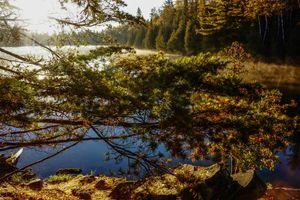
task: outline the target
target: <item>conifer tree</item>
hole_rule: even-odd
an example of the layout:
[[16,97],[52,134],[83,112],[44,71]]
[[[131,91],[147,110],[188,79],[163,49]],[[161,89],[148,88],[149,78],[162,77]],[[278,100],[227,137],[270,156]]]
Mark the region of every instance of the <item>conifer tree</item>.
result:
[[[174,19],[176,15],[176,11],[172,0],[166,0],[164,4],[163,8],[160,13],[160,16],[158,22],[159,29],[158,34],[156,40],[156,49],[161,50],[167,50],[167,43],[173,31],[173,25]],[[176,26],[175,30],[177,28]]]
[[[137,25],[136,30],[135,28],[135,33],[137,33],[133,36],[135,37],[134,40],[133,46],[137,48],[143,48],[143,41],[145,37],[145,27],[142,25]],[[136,17],[140,19],[144,19],[143,18],[142,12],[140,8],[138,8],[137,11]]]
[[[241,62],[234,57],[243,57],[243,50],[237,46],[227,50],[230,54],[230,58],[226,59],[204,54],[172,60],[161,55],[133,56],[123,56],[133,49],[117,46],[99,47],[84,54],[74,51],[56,51],[44,46],[52,55],[46,60],[19,55],[2,48],[1,52],[12,57],[11,63],[1,65],[0,90],[0,120],[1,136],[0,151],[5,153],[21,147],[45,147],[63,144],[71,144],[61,150],[66,150],[84,141],[104,141],[116,155],[116,161],[125,156],[149,170],[159,167],[163,164],[160,154],[155,155],[159,145],[163,144],[170,152],[171,156],[196,160],[218,153],[222,154],[220,162],[224,163],[232,157],[240,170],[259,167],[273,168],[277,160],[274,149],[282,148],[298,126],[297,118],[291,118],[285,115],[289,105],[282,105],[281,94],[276,90],[269,90],[257,83],[245,83],[236,74],[240,72],[238,68],[231,66]],[[107,13],[100,4],[108,1],[88,0],[69,0],[85,9],[87,5],[90,11],[82,14],[89,15],[78,25],[87,26],[104,23],[108,20],[125,19],[118,8],[121,0],[109,1],[108,5],[114,8]],[[182,50],[186,25],[186,19],[182,12],[177,13],[182,16],[177,29],[173,32],[169,42],[174,50]],[[146,35],[147,48],[154,48],[158,25],[153,16]],[[131,28],[131,41],[137,29]],[[37,69],[29,70],[29,65],[35,65]],[[192,23],[189,24],[188,33],[192,32]],[[231,64],[227,64],[229,59],[235,60]],[[192,40],[190,35],[185,41]],[[17,67],[12,65],[17,62]],[[0,2],[0,12],[2,7]]]
[[158,27],[154,22],[159,18],[159,14],[158,14],[156,9],[154,7],[152,10],[151,8],[150,18],[151,16],[150,22],[147,28],[146,35],[145,33],[145,38],[143,42],[145,48],[148,49],[155,49],[155,45],[156,39],[158,32]]
[[136,32],[134,43],[134,46],[137,48],[143,48],[143,41],[145,37],[145,30],[144,26],[139,26]]
[[166,44],[163,31],[163,27],[161,26],[159,30],[158,34],[156,38],[155,47],[157,50],[166,50]]
[[144,41],[144,47],[148,49],[155,49],[155,45],[156,39],[158,33],[157,26],[156,26],[152,24],[150,24],[147,30]]
[[185,28],[186,28],[185,24],[185,20],[183,19],[181,19],[179,23],[179,25],[177,29],[173,31],[169,40],[168,41],[167,46],[168,50],[173,51],[182,51],[184,48],[184,44]]
[[[173,31],[167,43],[167,49],[170,51],[180,51],[184,50],[184,39],[186,26],[188,9],[188,1],[186,0],[181,1],[176,1],[176,7],[178,23],[177,29],[176,27],[175,29],[173,25]],[[173,22],[175,22],[174,25],[177,25],[176,21]]]
[[133,46],[135,41],[136,35],[136,28],[133,27],[129,28],[129,29],[127,37],[127,44],[125,45],[132,46]]
[[136,16],[139,18],[139,17],[143,17],[142,12],[140,8],[141,7],[138,7]]
[[193,20],[189,20],[187,24],[185,32],[184,43],[185,51],[189,54],[193,53],[200,49],[200,40],[199,36],[197,36],[196,30],[196,26],[194,21]]

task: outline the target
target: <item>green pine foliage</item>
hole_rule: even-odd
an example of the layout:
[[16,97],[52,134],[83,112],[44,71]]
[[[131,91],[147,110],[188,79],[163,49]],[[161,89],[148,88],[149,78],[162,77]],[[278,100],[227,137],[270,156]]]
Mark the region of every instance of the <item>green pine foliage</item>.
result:
[[[300,28],[299,24],[300,20],[299,15],[300,11],[297,1],[265,1],[257,5],[257,1],[251,0],[244,1],[238,0],[224,1],[226,0],[208,1],[201,0],[197,1],[176,1],[175,6],[173,1],[167,0],[159,11],[153,9],[151,13],[151,19],[146,21],[147,27],[145,31],[145,38],[142,45],[138,44],[140,41],[141,33],[137,34],[137,30],[124,25],[115,28],[116,32],[121,32],[121,34],[116,35],[110,32],[119,43],[140,48],[153,49],[174,52],[179,52],[185,54],[193,54],[210,51],[217,52],[228,46],[234,41],[238,41],[246,45],[246,47],[253,55],[258,57],[276,60],[280,59],[284,61],[288,58],[291,60],[300,60],[296,53],[300,42],[298,35]],[[123,40],[125,34],[126,36],[126,41]]]
[[201,39],[196,33],[196,24],[191,20],[189,20],[186,27],[184,40],[184,44],[185,50],[187,54],[191,54],[195,52],[199,51],[201,43],[200,39]]
[[167,45],[167,49],[172,52],[179,52],[184,50],[184,44],[185,28],[185,20],[181,19],[183,20],[180,20],[179,24],[177,29],[173,31],[168,41]]
[[144,26],[139,26],[136,31],[136,36],[134,42],[134,47],[142,49],[140,48],[143,48],[143,42],[146,34],[146,30]]
[[158,34],[156,38],[155,44],[155,48],[158,50],[164,50],[164,52],[167,48],[165,40],[163,28],[161,26],[160,28]]
[[150,24],[147,30],[144,41],[143,44],[144,42],[144,47],[147,49],[155,49],[155,43],[158,32],[158,27],[156,25],[152,24]]
[[135,27],[131,27],[128,32],[127,38],[127,42],[126,45],[131,46],[133,46],[135,41],[136,33],[136,29]]
[[[189,157],[193,160],[199,160],[221,152],[220,162],[224,162],[233,156],[236,166],[240,169],[255,167],[274,167],[277,159],[273,152],[275,148],[283,147],[296,125],[295,119],[288,117],[285,113],[289,105],[281,105],[281,94],[275,90],[268,90],[258,83],[243,83],[238,75],[240,69],[232,66],[232,58],[221,58],[207,54],[203,54],[171,60],[162,54],[144,56],[128,55],[121,55],[132,49],[125,49],[121,47],[101,47],[83,55],[71,51],[64,54],[58,59],[54,58],[47,62],[47,68],[40,68],[43,73],[43,79],[39,79],[37,73],[22,70],[8,77],[3,76],[0,80],[0,107],[2,115],[0,119],[4,128],[7,123],[11,127],[1,134],[3,140],[0,150],[11,149],[33,145],[39,146],[66,143],[73,141],[80,141],[91,140],[90,136],[85,132],[93,130],[97,135],[96,140],[102,140],[109,144],[112,150],[122,156],[128,155],[131,159],[135,159],[140,163],[147,164],[147,159],[152,159],[152,164],[159,160],[159,155],[154,156],[159,144],[164,144],[173,157],[185,158]],[[115,56],[99,70],[99,62],[111,54]],[[123,127],[127,130],[117,135],[113,127]],[[132,152],[132,148],[136,143],[141,144],[145,148],[139,148]],[[101,131],[104,127],[112,127],[103,135]],[[16,127],[22,127],[25,131],[14,131]],[[28,131],[33,137],[22,137]],[[55,177],[54,181],[60,181],[61,177]]]
[[[246,54],[236,42],[232,47],[226,50],[224,55],[220,57],[206,53],[175,59],[166,58],[163,53],[154,55],[138,56],[134,54],[132,48],[120,46],[102,46],[82,54],[71,49],[63,51],[58,47],[54,50],[48,49],[53,55],[45,59],[15,54],[3,48],[0,51],[18,60],[17,64],[13,61],[9,63],[2,58],[0,81],[0,126],[1,130],[0,141],[0,152],[10,151],[22,147],[64,147],[63,143],[71,146],[62,149],[70,148],[81,142],[95,140],[105,142],[113,152],[116,161],[120,161],[122,157],[126,157],[148,170],[163,168],[164,158],[158,151],[162,143],[174,158],[189,158],[196,161],[217,155],[217,161],[224,164],[231,158],[239,170],[260,167],[273,168],[278,160],[273,149],[283,148],[298,126],[297,117],[290,117],[286,114],[293,104],[282,104],[281,93],[276,90],[269,90],[258,83],[245,83],[240,76]],[[156,48],[157,35],[163,36],[163,31],[159,34],[159,26],[173,27],[173,31],[168,40],[168,47],[173,51],[192,50],[193,46],[195,27],[199,22],[191,20],[187,23],[191,1],[184,0],[183,7],[179,0],[174,9],[168,0],[170,15],[175,10],[174,20],[162,21],[159,12],[153,10],[148,25],[144,43],[146,48]],[[72,2],[91,11],[82,14],[87,15],[79,25],[88,26],[107,22],[110,18],[124,20],[125,15],[129,21],[133,17],[123,14],[118,8],[125,3],[119,0],[109,2],[104,11],[100,5],[108,1],[89,0],[87,4],[80,0],[63,0],[62,2]],[[117,31],[115,35],[127,34],[116,39],[132,45],[140,45],[141,39],[137,37],[139,28],[125,24],[124,26],[113,28],[107,31]],[[219,37],[224,35],[221,29],[201,41],[206,41],[206,46],[229,42],[229,36]],[[53,181],[66,181],[71,177],[52,177]],[[241,30],[227,26],[234,32],[228,32],[231,37]],[[265,13],[267,21],[272,18]],[[35,68],[31,69],[27,66],[34,64]],[[64,23],[76,23],[71,20]],[[0,12],[3,6],[0,1]],[[96,134],[90,136],[91,131]],[[163,37],[163,42],[168,38]]]

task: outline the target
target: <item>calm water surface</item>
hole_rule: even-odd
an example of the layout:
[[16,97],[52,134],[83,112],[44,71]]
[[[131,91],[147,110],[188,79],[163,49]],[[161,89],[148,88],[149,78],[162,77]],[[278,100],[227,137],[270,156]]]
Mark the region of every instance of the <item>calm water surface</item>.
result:
[[[104,174],[110,175],[112,174],[117,175],[120,168],[128,168],[128,160],[126,159],[117,164],[114,160],[105,161],[105,153],[109,151],[108,147],[104,142],[98,141],[88,141],[79,144],[71,149],[58,155],[57,156],[37,165],[32,168],[33,172],[44,178],[55,173],[60,168],[81,168],[85,174],[89,173]],[[282,151],[277,153],[280,159],[280,163],[276,167],[274,171],[264,170],[258,171],[260,176],[264,181],[272,183],[275,186],[291,187],[300,188],[300,139],[296,137],[292,144]],[[26,148],[19,161],[18,166],[21,167],[32,162],[43,158],[54,151],[51,149],[34,149]],[[7,48],[10,50],[24,55],[29,53],[40,56],[48,56],[48,52],[38,47],[19,47],[17,48]],[[282,85],[280,89],[284,92],[291,91],[288,99],[292,98],[299,102],[300,102],[300,94],[299,85],[296,85],[295,88],[286,88]],[[213,163],[210,161],[201,161],[192,164],[203,165],[207,166]],[[86,47],[80,47],[80,51],[86,51],[95,48],[94,46],[90,46]],[[188,163],[193,163],[188,160],[176,160],[173,164],[181,162]],[[141,54],[154,53],[150,51],[142,51],[138,50],[136,53]],[[162,146],[158,149],[167,156],[169,155]],[[73,47],[65,47],[69,49]],[[296,111],[300,114],[299,110]]]

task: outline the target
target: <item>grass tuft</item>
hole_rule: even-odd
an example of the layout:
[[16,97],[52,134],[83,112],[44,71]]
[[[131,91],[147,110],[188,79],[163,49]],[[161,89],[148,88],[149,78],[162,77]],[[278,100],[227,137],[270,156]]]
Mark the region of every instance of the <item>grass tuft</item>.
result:
[[47,180],[47,182],[51,184],[55,184],[59,183],[66,182],[73,179],[74,177],[74,176],[67,174],[58,174],[60,175],[56,175],[50,176]]

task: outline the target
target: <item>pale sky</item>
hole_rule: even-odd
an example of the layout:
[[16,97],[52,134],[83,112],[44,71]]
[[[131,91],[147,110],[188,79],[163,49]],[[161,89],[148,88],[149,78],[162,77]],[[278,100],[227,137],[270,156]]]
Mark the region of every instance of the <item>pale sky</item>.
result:
[[[56,25],[54,20],[49,19],[49,17],[62,17],[68,15],[66,11],[61,10],[60,5],[57,0],[11,0],[11,3],[19,8],[19,14],[20,18],[25,20],[26,25],[25,26],[28,30],[36,32],[47,32],[51,33],[59,29],[57,25]],[[124,0],[128,5],[128,7],[124,9],[131,14],[136,14],[137,8],[140,7],[144,16],[148,19],[151,8],[155,7],[158,8],[162,6],[164,0]]]

